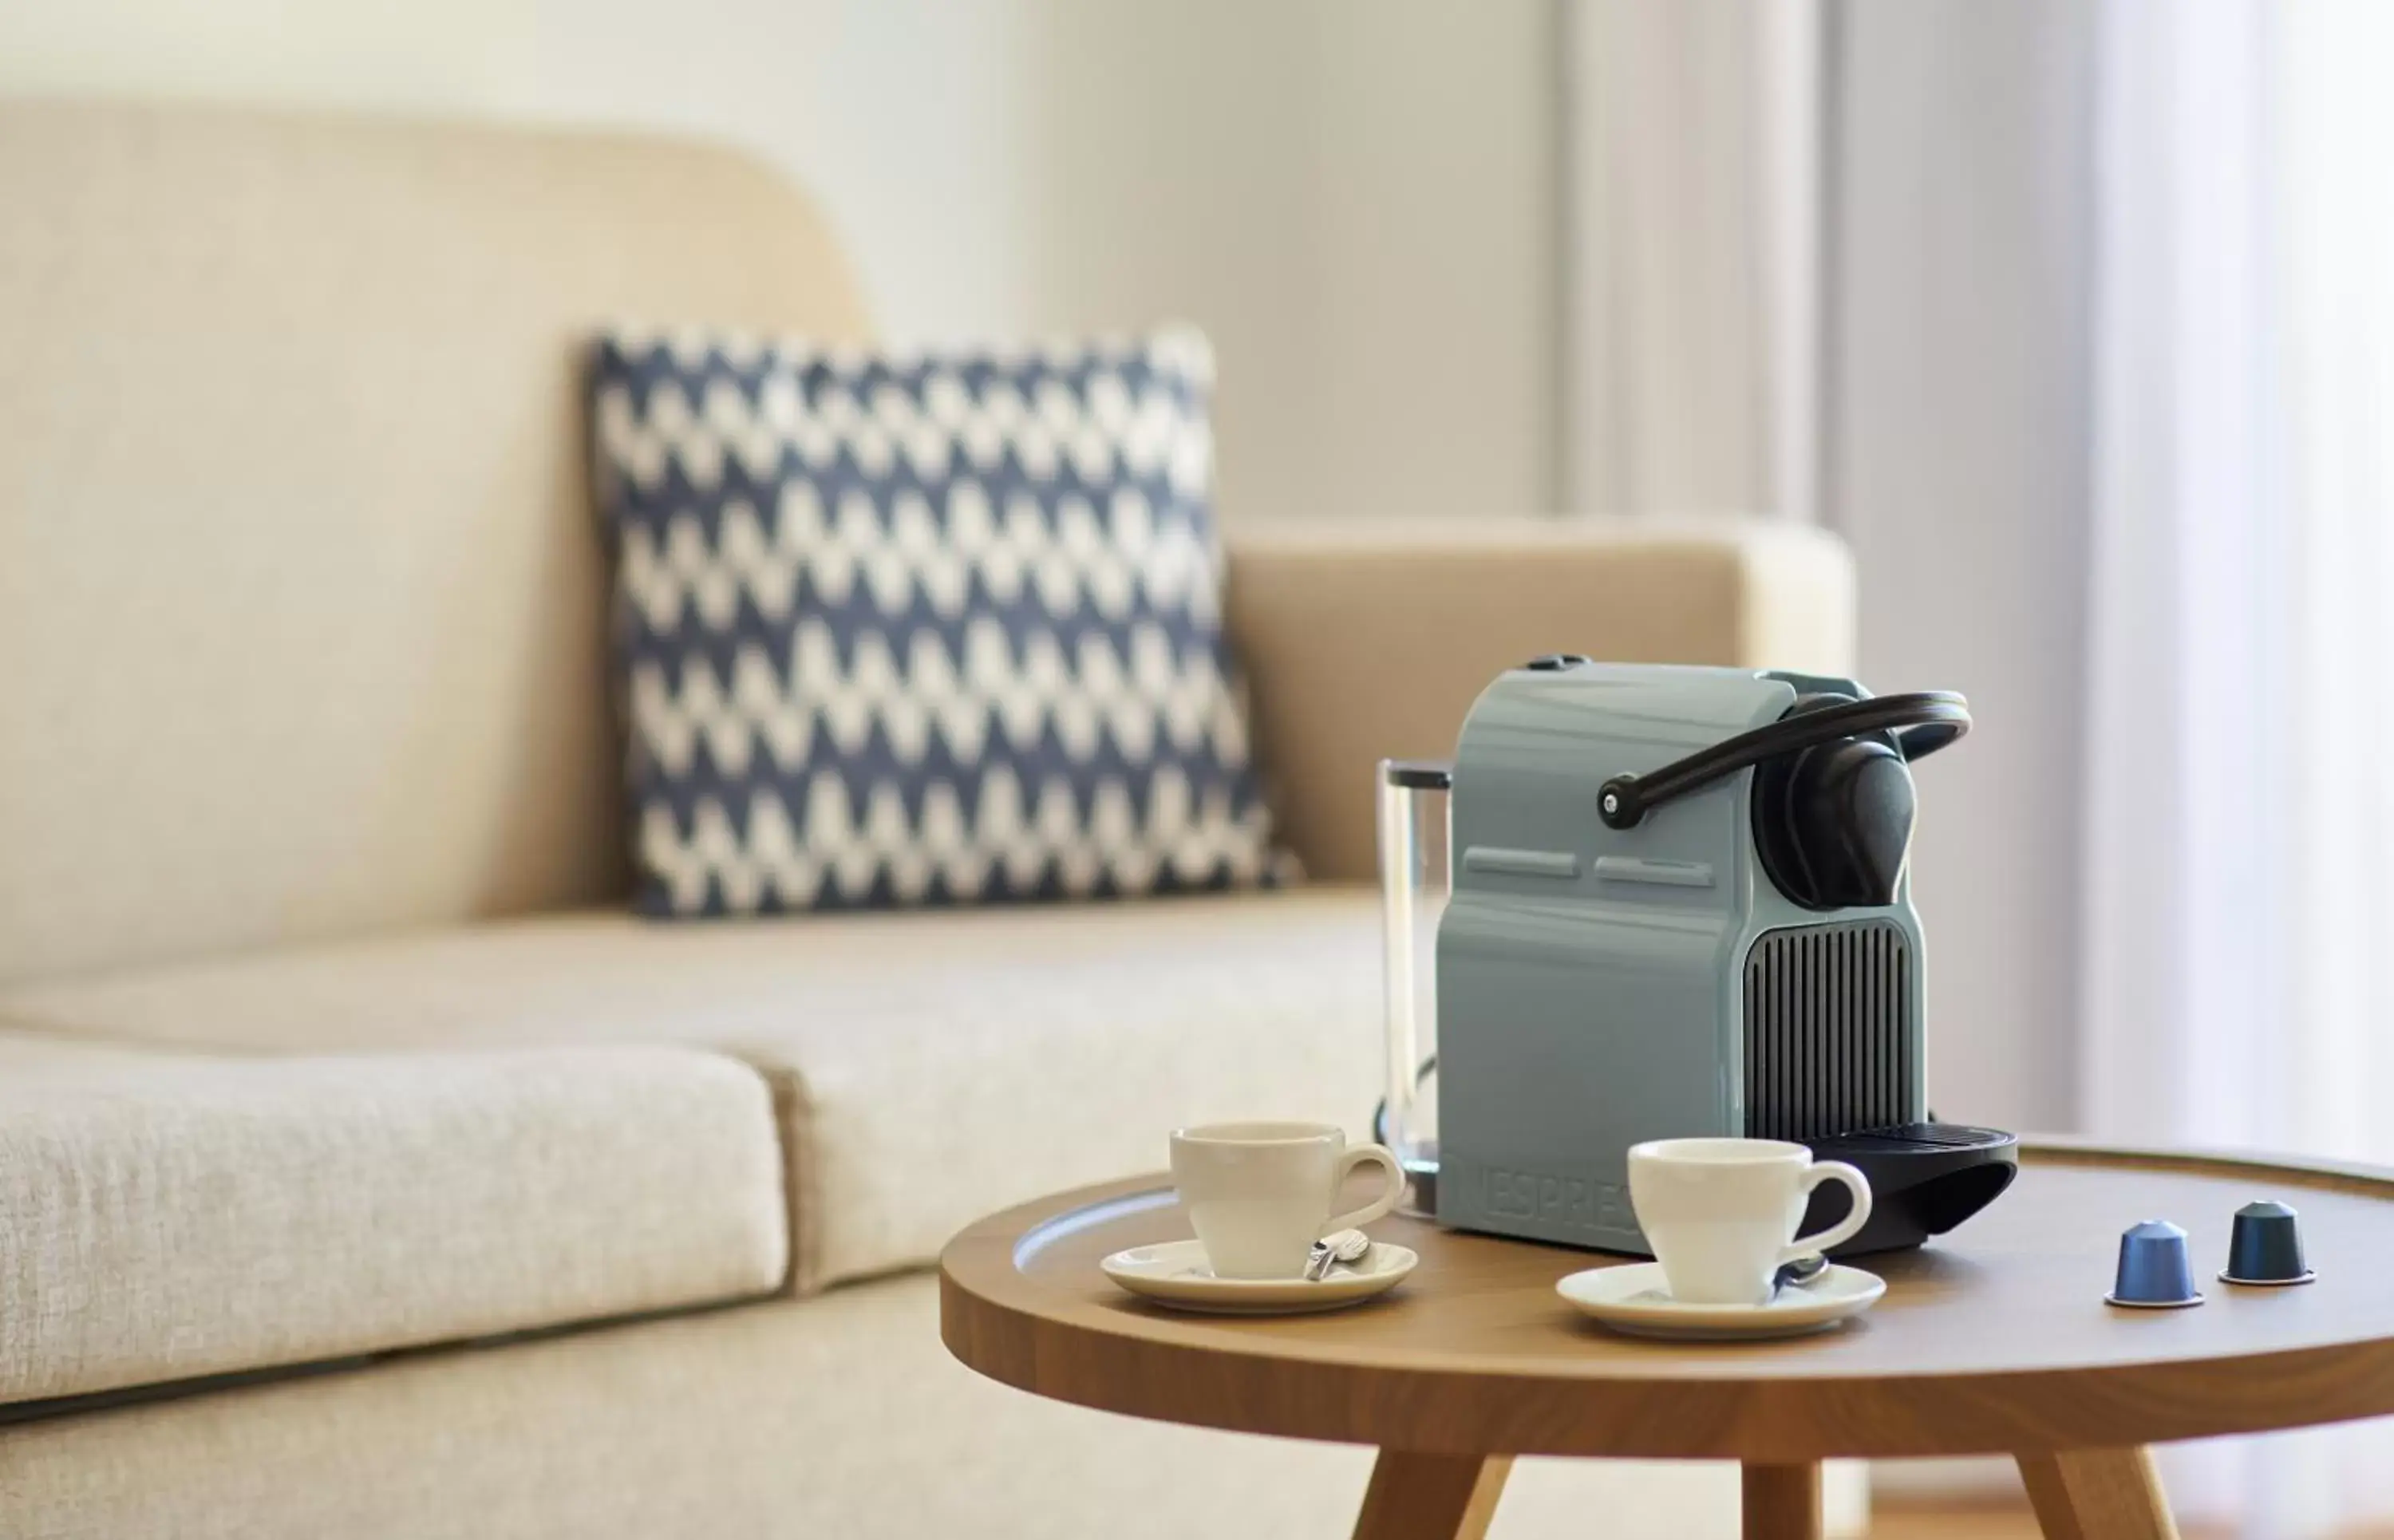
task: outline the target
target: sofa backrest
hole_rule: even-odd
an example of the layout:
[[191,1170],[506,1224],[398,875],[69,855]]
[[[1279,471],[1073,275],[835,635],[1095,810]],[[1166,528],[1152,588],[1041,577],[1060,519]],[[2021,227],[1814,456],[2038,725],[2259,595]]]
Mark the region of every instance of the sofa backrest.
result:
[[624,885],[605,667],[601,549],[587,504],[578,395],[585,339],[611,319],[706,320],[859,340],[867,330],[854,282],[821,217],[794,189],[736,153],[686,143],[348,117],[0,102],[0,980],[606,899]]

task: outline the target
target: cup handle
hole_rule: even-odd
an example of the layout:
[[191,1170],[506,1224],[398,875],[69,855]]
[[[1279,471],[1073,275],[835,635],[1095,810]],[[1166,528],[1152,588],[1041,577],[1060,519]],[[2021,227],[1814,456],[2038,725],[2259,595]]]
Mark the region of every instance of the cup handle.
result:
[[1381,1165],[1388,1179],[1384,1192],[1373,1202],[1358,1209],[1330,1218],[1320,1231],[1324,1235],[1341,1230],[1361,1228],[1391,1213],[1404,1191],[1405,1175],[1397,1156],[1384,1145],[1369,1143],[1353,1147],[1342,1154],[1334,1170],[1332,1188],[1335,1194],[1358,1165],[1370,1162]]
[[1852,1209],[1844,1220],[1825,1231],[1810,1236],[1798,1236],[1781,1253],[1780,1264],[1825,1251],[1848,1240],[1861,1231],[1871,1217],[1873,1199],[1868,1180],[1856,1167],[1842,1162],[1827,1161],[1814,1164],[1802,1174],[1798,1184],[1808,1195],[1823,1181],[1834,1179],[1846,1184],[1852,1195]]

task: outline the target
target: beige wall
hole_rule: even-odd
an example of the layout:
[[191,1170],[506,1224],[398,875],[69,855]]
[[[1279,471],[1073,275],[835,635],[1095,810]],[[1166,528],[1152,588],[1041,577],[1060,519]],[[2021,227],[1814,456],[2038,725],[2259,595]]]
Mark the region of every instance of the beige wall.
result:
[[404,5],[331,0],[80,0],[0,7],[0,90],[229,99],[698,130],[748,143],[815,187],[859,257],[878,319],[891,336],[935,341],[1191,319],[1214,333],[1223,367],[1220,433],[1226,509],[1243,520],[1292,512],[1451,512],[1545,509],[1555,503],[1555,10],[1540,0],[1461,7],[1431,0],[422,0]]

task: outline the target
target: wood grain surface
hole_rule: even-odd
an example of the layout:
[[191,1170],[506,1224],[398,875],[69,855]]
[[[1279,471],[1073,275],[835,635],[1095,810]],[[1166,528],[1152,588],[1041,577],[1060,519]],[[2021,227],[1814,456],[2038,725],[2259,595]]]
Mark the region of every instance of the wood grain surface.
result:
[[1816,1462],[1799,1465],[1747,1464],[1741,1468],[1742,1540],[1820,1540],[1822,1533],[1822,1468]]
[[2178,1533],[2166,1504],[2154,1460],[2147,1448],[2086,1450],[2019,1457],[2019,1466],[2045,1540],[2178,1540]]
[[1510,1471],[1511,1457],[1424,1454],[1385,1450],[1378,1457],[1353,1533],[1354,1540],[1483,1540]]
[[[1173,1314],[1118,1293],[1095,1266],[1110,1251],[1190,1234],[1171,1194],[1151,1176],[1045,1200],[974,1224],[942,1256],[942,1336],[960,1361],[993,1378],[1052,1398],[1165,1420],[1427,1453],[1710,1457],[1793,1466],[1826,1457],[2056,1452],[2268,1429],[2394,1412],[2394,1178],[2377,1171],[2040,1144],[2025,1152],[2020,1180],[1989,1210],[1927,1248],[1865,1259],[1890,1285],[1870,1313],[1828,1335],[1766,1344],[1669,1345],[1618,1336],[1572,1312],[1552,1291],[1562,1275],[1622,1258],[1385,1220],[1373,1232],[1422,1253],[1419,1270],[1382,1301],[1331,1315],[1245,1320]],[[2196,1310],[2139,1313],[2103,1306],[2122,1229],[2151,1217],[2186,1227],[2210,1302]],[[2318,1283],[2290,1290],[2237,1289],[2214,1283],[2235,1207],[2264,1195],[2296,1204]]]

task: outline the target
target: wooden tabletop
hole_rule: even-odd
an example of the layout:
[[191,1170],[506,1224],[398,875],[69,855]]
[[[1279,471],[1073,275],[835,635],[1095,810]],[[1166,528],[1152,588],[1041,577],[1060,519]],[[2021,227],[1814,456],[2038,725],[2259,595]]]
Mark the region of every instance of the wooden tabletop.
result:
[[[1888,1279],[1888,1294],[1868,1314],[1827,1335],[1769,1343],[1673,1345],[1620,1336],[1573,1312],[1553,1291],[1562,1275],[1622,1257],[1455,1232],[1397,1217],[1372,1227],[1375,1238],[1413,1246],[1423,1262],[1394,1294],[1343,1313],[1243,1320],[1176,1314],[1121,1294],[1097,1270],[1109,1252],[1190,1233],[1162,1177],[1147,1177],[1058,1196],[983,1219],[952,1241],[941,1260],[942,1337],[961,1362],[1002,1382],[1057,1399],[1157,1419],[1432,1453],[1713,1457],[1794,1464],[1827,1457],[2067,1451],[2273,1428],[2394,1413],[2394,1175],[2374,1171],[2040,1143],[2023,1150],[2020,1179],[1990,1209],[1926,1248],[1856,1260]],[[2187,1229],[2207,1304],[2189,1310],[2131,1311],[2105,1306],[2121,1231],[2151,1217]],[[2239,1288],[2216,1283],[2234,1209],[2258,1196],[2295,1204],[2318,1283],[2290,1289]]]

